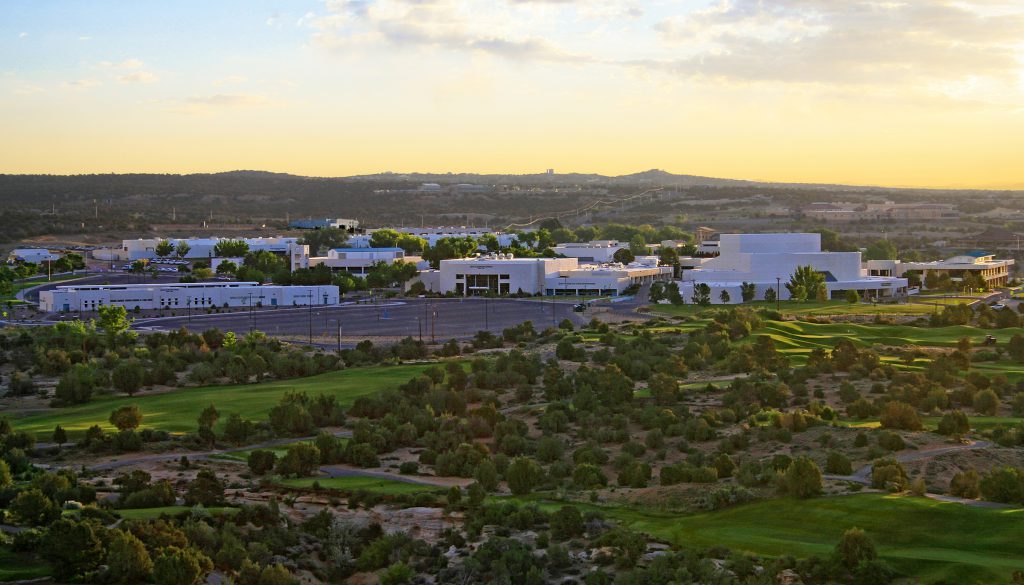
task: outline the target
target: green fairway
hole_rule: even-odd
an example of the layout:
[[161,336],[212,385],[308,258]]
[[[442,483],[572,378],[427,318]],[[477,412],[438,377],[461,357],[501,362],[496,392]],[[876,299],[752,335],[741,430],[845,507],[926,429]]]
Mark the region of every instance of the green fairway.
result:
[[0,582],[31,580],[50,576],[51,572],[49,565],[29,555],[16,553],[5,547],[0,547]]
[[107,423],[110,412],[118,407],[133,404],[137,405],[144,415],[143,426],[178,433],[194,431],[197,425],[196,420],[201,411],[212,402],[221,414],[219,426],[222,430],[229,414],[236,413],[254,420],[265,419],[269,412],[286,392],[307,392],[312,395],[323,393],[336,396],[340,404],[348,406],[357,398],[399,385],[427,368],[426,364],[399,366],[377,366],[330,372],[312,377],[271,382],[260,384],[217,386],[183,389],[156,395],[133,397],[99,397],[88,403],[30,415],[11,421],[16,430],[34,433],[42,440],[48,440],[55,426],[59,424],[74,438],[82,433],[91,425],[98,424],[110,432],[115,428]]
[[[1024,418],[1016,417],[981,416],[968,416],[971,429],[976,431],[985,430],[1001,426],[1015,426],[1020,424],[1024,424]],[[880,422],[876,419],[869,419],[861,420],[851,419],[845,420],[838,421],[838,424],[852,428],[880,428]],[[926,430],[935,431],[938,427],[941,417],[921,417],[921,422]]]
[[[905,315],[919,316],[928,315],[936,311],[934,298],[924,302],[896,303],[882,303],[878,304],[864,303],[851,304],[844,301],[817,301],[795,302],[783,301],[778,304],[778,310],[783,314],[799,316],[817,316],[880,315],[884,316]],[[696,316],[709,311],[721,310],[723,306],[703,307],[693,304],[675,305],[650,305],[651,312],[673,316]],[[776,309],[776,303],[761,301],[750,302],[742,305],[754,309]]]
[[[696,515],[622,505],[572,504],[582,511],[595,510],[634,529],[685,547],[723,547],[765,556],[791,555],[800,558],[829,555],[845,529],[857,526],[867,531],[876,544],[880,556],[898,570],[928,582],[944,579],[957,583],[1006,582],[1014,570],[1024,570],[1024,555],[1020,555],[1020,540],[1023,535],[1024,510],[979,508],[921,498],[875,494],[855,495],[804,500],[774,499]],[[523,504],[534,504],[551,513],[566,503],[547,500],[537,494],[526,498],[494,497],[489,501],[516,501]]]
[[[166,507],[131,509],[122,509],[116,510],[116,513],[126,520],[149,520],[158,518],[164,514],[172,516],[185,512],[191,511],[193,507],[185,506],[164,506]],[[238,513],[238,508],[216,507],[205,508],[206,512],[212,515],[226,514],[231,515]]]
[[866,530],[876,543],[880,556],[900,571],[929,580],[944,578],[954,582],[970,583],[1008,580],[1013,570],[1024,570],[1024,556],[1020,552],[1024,510],[993,510],[918,498],[870,494],[803,500],[769,500],[715,512],[668,520],[659,517],[649,518],[640,513],[615,514],[635,528],[682,545],[723,546],[765,555],[824,556],[830,553],[843,532],[854,525]]
[[[249,457],[253,451],[260,450],[271,451],[278,459],[286,455],[290,446],[302,443],[313,444],[308,441],[296,441],[284,444],[274,447],[270,447],[262,449],[247,449],[239,451],[234,451],[212,455],[210,458],[243,462],[247,462]],[[339,439],[343,445],[348,439]]]
[[360,490],[385,495],[401,495],[443,491],[444,488],[430,485],[411,483],[394,480],[365,477],[337,477],[335,478],[299,478],[284,480],[280,484],[287,487],[304,488],[311,488],[316,481],[322,489],[333,489],[348,492],[352,492]]

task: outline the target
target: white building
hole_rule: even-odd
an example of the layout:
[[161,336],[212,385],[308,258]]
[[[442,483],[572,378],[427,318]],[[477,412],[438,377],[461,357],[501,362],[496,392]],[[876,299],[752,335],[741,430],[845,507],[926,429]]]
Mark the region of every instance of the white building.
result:
[[[105,260],[126,261],[131,262],[137,260],[152,260],[157,258],[156,247],[164,238],[143,238],[145,239],[124,240],[120,250],[115,249],[97,250],[93,252],[94,258]],[[297,245],[298,238],[290,237],[260,237],[258,238],[237,238],[246,243],[250,252],[267,251],[278,254],[289,255],[292,247]],[[167,239],[177,247],[183,242],[188,244],[189,250],[185,257],[190,260],[211,258],[216,256],[215,247],[221,240],[233,240],[233,238],[214,238]]]
[[869,276],[891,276],[904,277],[910,272],[916,272],[920,274],[922,285],[930,274],[949,276],[952,282],[961,282],[966,274],[973,273],[977,275],[990,287],[1005,286],[1009,280],[1009,269],[1016,262],[1012,259],[997,260],[993,254],[982,251],[971,251],[942,261],[924,262],[904,262],[897,260],[870,260],[865,263]]
[[179,309],[183,310],[219,307],[260,307],[320,305],[333,305],[339,303],[339,288],[332,285],[308,286],[290,286],[260,285],[254,282],[211,282],[207,283],[99,285],[70,285],[40,292],[40,309],[47,312],[94,311],[105,305],[118,305],[130,310]]
[[615,253],[623,249],[628,249],[628,245],[614,240],[597,240],[597,241],[560,244],[551,248],[554,253],[562,256],[576,258],[582,263],[607,263],[614,262]]
[[[314,267],[322,264],[327,266],[333,271],[347,271],[353,274],[361,275],[367,273],[377,264],[381,262],[391,264],[404,261],[415,263],[420,261],[419,257],[407,257],[403,249],[396,247],[382,248],[360,247],[354,248],[336,248],[329,251],[327,257],[309,257],[305,258],[307,267]],[[303,246],[307,255],[308,255],[308,246]]]
[[[470,237],[477,239],[487,234],[494,235],[497,239],[500,247],[510,247],[516,240],[515,235],[493,230],[485,227],[450,226],[446,227],[401,227],[379,228],[392,230],[396,232],[417,236],[425,240],[432,247],[436,245],[437,241],[443,238],[459,238]],[[355,247],[369,247],[373,230],[369,230],[366,234],[358,234],[349,238],[348,243]]]
[[288,227],[296,229],[321,229],[332,228],[350,231],[356,230],[359,226],[359,220],[343,218],[308,218],[304,219],[297,219],[290,222]]
[[730,303],[742,303],[741,283],[753,283],[756,288],[755,300],[762,300],[767,289],[776,289],[780,299],[784,300],[790,297],[786,284],[798,267],[809,265],[824,276],[827,297],[831,299],[844,299],[847,290],[855,290],[864,298],[889,298],[907,295],[907,279],[889,276],[870,276],[861,266],[861,252],[822,252],[819,233],[782,233],[778,234],[721,234],[718,241],[719,256],[704,260],[697,269],[684,270],[679,290],[687,301],[692,298],[695,283],[707,284],[711,290],[711,302],[722,303],[720,296],[723,290],[729,293]]
[[509,254],[495,254],[475,258],[442,260],[439,270],[421,273],[420,279],[430,291],[468,296],[484,295],[490,293],[500,295],[515,294],[542,295],[618,295],[632,285],[671,278],[672,268],[635,264],[624,266],[620,264],[588,265],[581,266],[577,258],[516,258]]
[[17,262],[39,264],[47,262],[54,262],[60,259],[61,255],[53,253],[46,249],[40,248],[20,248],[12,251],[9,256],[10,259]]

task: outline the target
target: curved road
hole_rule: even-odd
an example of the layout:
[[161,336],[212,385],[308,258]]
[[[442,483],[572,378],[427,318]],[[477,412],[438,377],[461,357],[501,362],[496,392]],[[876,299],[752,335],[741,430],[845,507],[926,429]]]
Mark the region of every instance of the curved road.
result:
[[[901,464],[928,459],[942,455],[962,451],[989,448],[992,444],[987,441],[974,441],[965,444],[915,451],[896,455],[895,459]],[[1010,508],[1015,507],[1007,504],[962,498],[939,494],[926,493],[925,497],[939,501],[964,504],[977,507],[998,508]],[[838,481],[844,481],[869,486],[871,482],[870,478],[873,466],[869,464],[860,468],[850,475],[839,475],[823,474],[823,479]]]

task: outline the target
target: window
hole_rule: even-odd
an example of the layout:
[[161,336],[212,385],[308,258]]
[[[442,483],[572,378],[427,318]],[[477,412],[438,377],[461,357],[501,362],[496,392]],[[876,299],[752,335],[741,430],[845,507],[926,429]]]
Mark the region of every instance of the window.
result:
[[508,274],[502,274],[501,276],[500,274],[500,279],[504,280],[508,280],[510,279],[510,275]]

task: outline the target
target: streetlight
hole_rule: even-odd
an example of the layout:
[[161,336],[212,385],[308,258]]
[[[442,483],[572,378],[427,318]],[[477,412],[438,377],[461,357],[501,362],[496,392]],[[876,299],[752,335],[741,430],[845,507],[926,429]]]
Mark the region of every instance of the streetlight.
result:
[[776,276],[777,283],[776,292],[776,296],[777,312],[781,311],[780,310],[780,295],[781,281],[781,277]]

